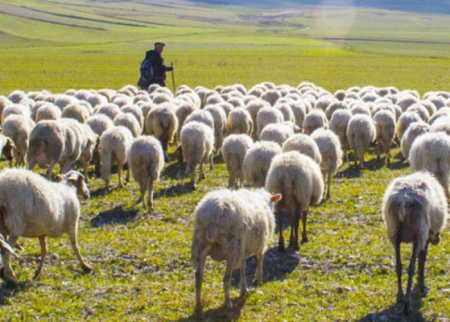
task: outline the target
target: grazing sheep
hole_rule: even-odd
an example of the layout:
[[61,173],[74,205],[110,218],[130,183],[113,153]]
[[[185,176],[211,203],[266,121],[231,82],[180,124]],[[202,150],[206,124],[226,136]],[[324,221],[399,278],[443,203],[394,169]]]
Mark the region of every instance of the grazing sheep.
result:
[[450,107],[444,107],[434,113],[430,118],[428,123],[431,125],[439,118],[443,116],[449,116],[450,114]]
[[3,155],[8,162],[9,160],[9,167],[13,167],[13,161],[16,148],[13,141],[10,137],[5,136],[3,133],[0,133],[0,155]]
[[213,164],[213,155],[214,137],[212,128],[200,122],[193,121],[183,125],[180,137],[183,154],[183,158],[186,163],[186,172],[189,176],[191,185],[195,186],[195,170],[198,163],[200,167],[200,172],[198,181],[202,180],[205,176],[203,170],[203,163],[209,160],[212,168]]
[[168,102],[164,104],[158,105],[152,109],[150,111],[147,115],[145,121],[145,128],[148,134],[153,135],[160,141],[163,148],[164,154],[165,162],[169,162],[168,151],[168,146],[170,141],[171,143],[176,132],[178,127],[178,120],[176,116],[174,106]]
[[139,106],[135,105],[128,105],[121,108],[121,112],[125,114],[130,114],[134,116],[138,122],[139,125],[142,130],[144,126],[144,117],[142,109]]
[[317,129],[322,127],[327,129],[328,125],[328,120],[325,113],[320,109],[316,108],[306,114],[303,124],[304,133],[308,134],[308,135],[315,131]]
[[[59,178],[63,181],[61,183],[54,183],[31,171],[23,169],[8,169],[0,172],[0,231],[3,236],[8,236],[7,242],[11,245],[15,245],[19,237],[39,238],[41,249],[41,261],[33,279],[39,278],[47,254],[46,237],[56,238],[67,232],[69,236],[72,247],[84,271],[92,271],[91,267],[85,263],[81,256],[77,242],[77,232],[80,213],[80,206],[77,196],[85,199],[89,199],[89,191],[85,185],[81,174],[73,170]],[[6,281],[13,282],[15,278],[10,262],[9,254],[2,252],[3,270],[3,276]]]
[[247,110],[240,108],[236,108],[229,112],[226,122],[226,131],[228,135],[233,134],[246,134],[251,135],[253,128],[253,124],[252,118],[250,114]]
[[186,119],[184,123],[184,125],[189,123],[190,122],[194,121],[202,123],[208,126],[212,129],[214,129],[214,120],[211,114],[211,113],[208,112],[202,109],[203,110],[196,110],[189,115]]
[[94,148],[93,157],[95,168],[95,173],[96,177],[100,176],[101,167],[100,144],[100,138],[105,131],[110,128],[115,127],[112,121],[107,115],[103,114],[96,114],[88,118],[86,123],[97,136],[97,141]]
[[317,164],[321,164],[322,158],[319,148],[314,140],[309,136],[305,134],[299,133],[293,135],[285,141],[282,147],[282,152],[296,151],[309,157],[314,160]]
[[411,124],[403,135],[401,141],[401,148],[402,154],[405,160],[409,158],[409,155],[411,147],[416,138],[421,135],[430,131],[430,125],[421,121],[417,122],[415,122]]
[[391,144],[395,136],[395,131],[396,127],[395,116],[390,112],[386,110],[382,110],[375,114],[373,118],[375,123],[376,131],[376,137],[375,141],[378,143],[377,159],[379,162],[380,158],[381,152],[385,153],[387,157],[387,163],[389,166],[391,156],[390,152]]
[[374,123],[370,117],[364,114],[355,114],[350,120],[347,129],[347,136],[350,148],[354,150],[355,154],[355,167],[357,167],[358,160],[359,158],[359,167],[364,169],[364,155],[368,150],[371,143],[375,140],[376,136],[376,128]]
[[164,154],[160,142],[155,138],[151,136],[141,136],[134,141],[128,153],[128,162],[134,178],[140,185],[140,192],[141,194],[138,203],[142,201],[143,208],[146,208],[145,196],[145,192],[148,191],[148,206],[151,210],[153,207],[153,182],[158,180],[164,164]]
[[4,122],[6,118],[10,115],[21,115],[27,118],[30,118],[31,113],[30,109],[27,105],[21,104],[14,104],[5,107],[1,115],[1,124],[3,125]]
[[214,143],[215,141],[214,150],[217,155],[219,153],[223,143],[224,137],[226,118],[227,118],[225,113],[223,109],[218,105],[209,105],[204,108],[204,110],[208,112],[212,115],[214,122]]
[[[113,127],[105,131],[100,138],[102,169],[101,174],[105,184],[106,191],[109,191],[110,175],[112,163],[115,161],[118,166],[118,175],[119,187],[123,187],[122,174],[122,170],[123,166],[127,161],[128,152],[134,140],[132,134],[128,128],[121,126]],[[127,181],[129,181],[129,169],[127,175]]]
[[223,143],[222,150],[223,159],[226,164],[229,177],[229,181],[228,188],[231,189],[240,187],[241,188],[243,187],[244,181],[243,164],[246,153],[253,143],[253,141],[248,135],[244,134],[232,134],[225,139]]
[[16,166],[25,166],[25,157],[28,150],[29,142],[29,136],[34,124],[32,120],[21,115],[9,115],[6,119],[3,125],[3,134],[11,138],[14,143],[15,149],[15,153]]
[[430,115],[426,107],[421,103],[417,103],[408,107],[407,111],[410,112],[416,113],[424,122],[428,123],[429,121]]
[[279,232],[278,248],[281,252],[285,250],[283,235],[283,218],[286,213],[289,217],[291,230],[289,246],[297,250],[299,249],[299,239],[298,232],[300,217],[302,220],[302,243],[307,242],[306,224],[309,207],[321,202],[324,191],[324,183],[319,165],[309,157],[295,151],[291,151],[275,156],[271,163],[267,177],[265,187],[268,192],[281,194],[283,198],[276,208],[276,215]]
[[409,93],[404,93],[406,94],[401,95],[398,100],[397,99],[396,105],[400,106],[403,112],[405,112],[408,108],[409,107],[416,103],[420,102],[419,101],[418,97],[415,96]]
[[433,122],[433,123],[430,127],[430,132],[443,132],[450,136],[450,116],[443,116]]
[[411,147],[410,154],[410,166],[413,171],[428,171],[433,174],[442,186],[448,198],[450,198],[449,187],[448,188],[450,169],[450,137],[446,134],[442,132],[433,133],[426,133],[416,138]]
[[35,120],[36,123],[43,120],[56,120],[61,118],[61,110],[55,105],[54,104],[45,102],[37,109],[34,119],[32,114],[31,118]]
[[339,138],[344,155],[346,161],[348,161],[348,157],[347,152],[348,154],[349,145],[347,135],[347,130],[348,124],[353,114],[348,110],[342,109],[336,111],[332,116],[329,125],[330,130],[332,130]]
[[122,113],[124,114],[119,114],[114,120],[113,122],[114,126],[123,126],[129,129],[132,134],[134,138],[136,138],[141,134],[142,130],[137,119],[130,113]]
[[281,97],[280,93],[276,90],[274,89],[269,89],[269,90],[262,94],[260,98],[267,102],[272,106],[274,106],[278,99],[282,98]]
[[349,107],[346,102],[340,101],[335,101],[329,105],[325,111],[325,115],[326,115],[328,121],[330,121],[332,116],[337,110],[344,109],[349,109]]
[[331,177],[336,174],[337,170],[342,164],[342,158],[343,154],[340,143],[339,138],[333,131],[326,129],[320,128],[315,131],[311,134],[311,138],[315,141],[319,149],[321,156],[322,160],[320,164],[322,171],[324,180],[327,184],[326,199],[330,199],[331,195],[330,191],[331,183]]
[[[260,141],[274,141],[282,146],[285,141],[294,134],[294,127],[295,125],[291,122],[286,122],[284,123],[271,123],[264,127],[260,134]],[[287,125],[286,123],[291,123]]]
[[81,123],[85,123],[88,118],[89,118],[90,114],[89,110],[84,106],[78,103],[79,104],[72,104],[65,107],[61,114],[61,118],[69,118],[74,119]]
[[[441,186],[433,176],[426,172],[417,172],[407,176],[393,180],[388,187],[384,195],[382,209],[383,218],[386,224],[388,237],[394,248],[396,261],[396,270],[398,285],[397,302],[403,302],[405,314],[412,313],[413,309],[411,296],[413,280],[417,257],[418,259],[418,284],[420,292],[426,293],[424,272],[429,242],[436,246],[440,241],[440,233],[446,224],[448,204]],[[401,242],[408,243],[413,243],[412,254],[408,270],[408,281],[405,298],[403,292],[401,278],[402,273]]]
[[96,111],[96,114],[104,114],[106,115],[113,121],[117,115],[121,114],[121,111],[119,106],[113,103],[108,103],[108,104],[100,106]]
[[247,292],[247,288],[245,276],[246,257],[255,254],[258,262],[254,281],[256,285],[262,282],[263,274],[263,263],[264,255],[274,231],[273,204],[281,199],[281,195],[271,195],[263,190],[253,191],[242,189],[237,191],[221,190],[208,193],[198,204],[194,213],[194,230],[191,248],[192,261],[195,269],[195,279],[196,299],[195,310],[198,314],[202,309],[201,292],[205,262],[208,255],[215,261],[228,261],[224,279],[225,308],[231,309],[230,286],[231,274],[234,269],[240,269],[241,287],[241,297]]
[[259,110],[257,114],[256,121],[256,125],[257,137],[259,138],[262,131],[266,125],[273,123],[281,123],[285,120],[284,119],[283,115],[280,110],[277,109],[272,107],[264,107]]
[[14,90],[8,97],[8,98],[13,104],[17,104],[21,102],[22,101],[27,98],[27,96],[24,91],[18,90]]
[[272,160],[274,156],[282,153],[281,147],[277,143],[269,141],[262,141],[255,143],[248,149],[244,159],[243,164],[244,183],[247,185],[257,187],[264,187],[268,171]]
[[184,123],[188,116],[196,110],[199,108],[193,103],[191,102],[184,102],[179,104],[178,103],[178,107],[175,112],[176,115],[178,120],[178,126],[176,139],[179,140],[180,136],[181,128],[183,127]]
[[[265,107],[270,107],[269,103],[261,99],[257,98],[253,98],[246,104],[246,108],[245,108],[250,114],[252,120],[252,124],[254,125],[258,124],[256,122],[257,114],[259,110]],[[257,127],[253,126],[252,137],[256,139],[256,128]]]

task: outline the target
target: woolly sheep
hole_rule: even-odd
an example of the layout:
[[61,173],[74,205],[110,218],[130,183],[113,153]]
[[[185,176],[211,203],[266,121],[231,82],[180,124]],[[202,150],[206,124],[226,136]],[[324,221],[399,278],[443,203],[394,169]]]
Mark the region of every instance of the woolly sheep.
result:
[[444,107],[434,113],[430,118],[428,123],[431,125],[439,118],[443,116],[449,116],[450,114],[450,107]]
[[108,104],[100,106],[96,111],[96,114],[104,114],[106,115],[113,121],[117,115],[121,114],[121,111],[119,106],[113,103],[108,103]]
[[348,160],[347,154],[349,146],[347,135],[347,130],[348,124],[353,114],[348,110],[342,109],[336,111],[332,116],[329,124],[329,128],[339,137],[340,142],[346,161]]
[[450,115],[446,116],[443,116],[437,119],[430,127],[430,132],[443,132],[447,134],[448,135],[450,135]]
[[[129,129],[123,126],[116,126],[118,127],[113,127],[105,131],[100,138],[102,169],[101,174],[105,184],[106,191],[109,191],[110,176],[112,163],[116,161],[118,168],[118,177],[119,187],[123,187],[122,174],[122,170],[123,166],[127,161],[128,152],[134,140],[132,134]],[[129,170],[127,173],[127,182],[129,178]]]
[[412,123],[422,121],[418,114],[414,112],[409,112],[407,111],[403,113],[402,114],[398,120],[396,127],[396,136],[399,141],[401,141],[403,135],[407,129]]
[[280,93],[276,90],[272,89],[269,89],[269,90],[262,94],[260,98],[267,102],[272,106],[274,106],[277,100],[281,97]]
[[364,169],[364,155],[368,150],[371,143],[375,140],[376,136],[376,128],[374,123],[370,117],[366,115],[362,114],[358,114],[351,117],[347,129],[347,136],[350,148],[354,150],[355,154],[355,167],[357,166],[357,162],[359,158],[359,167]]
[[283,115],[283,117],[284,121],[295,122],[295,117],[293,112],[292,109],[288,103],[289,102],[284,102],[280,101],[283,99],[280,99],[274,106],[274,108],[278,109]]
[[402,111],[404,112],[408,109],[407,108],[414,104],[419,102],[419,99],[413,95],[407,93],[399,97],[399,98],[396,103],[397,105],[401,107]]
[[343,109],[349,109],[349,107],[347,103],[340,101],[336,101],[338,102],[333,102],[326,108],[325,113],[326,116],[328,121],[331,120],[332,115],[338,110]]
[[90,114],[87,108],[80,104],[71,104],[64,108],[64,109],[61,114],[61,118],[69,118],[74,119],[81,123],[85,123],[85,121],[89,118]]
[[14,104],[5,107],[1,115],[1,124],[3,125],[4,122],[6,118],[10,115],[21,115],[27,118],[31,118],[30,117],[31,112],[29,107],[25,105],[21,104]]
[[18,104],[19,103],[23,100],[27,98],[27,96],[24,91],[18,90],[16,90],[11,93],[10,93],[8,97],[9,101],[10,101],[14,104]]
[[255,143],[248,149],[243,162],[243,169],[244,181],[245,185],[257,187],[264,187],[268,171],[272,160],[274,156],[282,153],[281,147],[277,143],[269,141],[262,141]]
[[32,120],[21,115],[9,115],[6,119],[3,125],[3,134],[11,138],[14,143],[15,149],[15,153],[16,166],[25,166],[25,156],[28,150],[29,140],[29,136],[34,124]]
[[130,113],[124,113],[117,116],[116,117],[113,122],[114,126],[123,126],[129,129],[132,134],[134,138],[136,138],[141,134],[142,130],[136,118]]
[[215,144],[214,146],[214,150],[217,154],[219,153],[223,143],[224,137],[226,118],[227,118],[224,111],[223,110],[219,105],[209,105],[204,108],[204,110],[208,112],[212,115],[214,122],[214,140]]
[[295,250],[299,250],[299,240],[298,231],[300,218],[301,216],[303,229],[301,242],[304,243],[308,241],[306,230],[306,224],[309,207],[321,202],[324,191],[324,183],[319,165],[309,157],[295,151],[291,151],[275,156],[271,163],[267,177],[265,187],[270,193],[280,193],[284,198],[278,203],[275,211],[279,233],[278,248],[281,252],[285,250],[283,235],[283,217],[288,214],[291,229],[291,233],[289,247],[293,247]]
[[448,198],[450,197],[449,188],[448,188],[450,169],[450,137],[441,131],[436,133],[426,133],[416,138],[411,147],[410,154],[410,166],[413,171],[428,171],[433,174],[442,186]]
[[178,107],[175,112],[176,115],[178,120],[177,139],[178,140],[180,136],[181,129],[187,117],[196,110],[199,108],[193,103],[191,102],[185,102],[183,103],[178,105]]
[[413,112],[417,114],[424,122],[428,123],[430,116],[430,115],[427,108],[421,103],[417,103],[408,107],[407,110],[409,112]]
[[13,141],[10,137],[6,136],[2,133],[0,133],[0,155],[3,155],[8,162],[9,160],[9,167],[13,167],[13,161],[16,148]]
[[151,210],[153,207],[153,182],[159,180],[159,177],[164,165],[164,154],[160,142],[155,138],[151,136],[141,136],[134,141],[128,153],[128,162],[135,181],[139,182],[140,190],[140,197],[138,202],[142,202],[143,207],[146,208],[145,195],[146,191],[148,191],[148,206]]
[[390,152],[391,144],[395,136],[395,131],[396,127],[395,116],[391,112],[387,111],[380,111],[375,114],[373,118],[375,122],[376,132],[376,136],[375,140],[378,145],[377,160],[380,160],[380,156],[382,152],[386,154],[387,158],[387,164],[390,164],[391,153]]
[[404,159],[408,159],[411,147],[416,138],[421,135],[430,131],[430,125],[421,121],[417,122],[415,122],[410,125],[402,137],[401,142],[401,149]]
[[[417,256],[419,260],[418,279],[418,287],[422,294],[426,293],[424,272],[429,242],[436,246],[440,241],[440,233],[446,224],[448,204],[441,186],[433,176],[426,172],[417,172],[410,175],[393,180],[388,187],[384,195],[382,209],[383,218],[387,227],[388,237],[395,250],[397,282],[398,281],[397,303],[403,301],[405,313],[413,313],[411,294]],[[408,271],[408,281],[405,298],[403,292],[401,278],[402,273],[401,242],[408,243],[413,243],[412,254]]]
[[315,141],[319,149],[321,156],[322,160],[320,166],[322,170],[324,181],[326,181],[327,187],[326,198],[330,200],[331,194],[330,190],[331,184],[331,179],[333,175],[335,175],[338,169],[342,164],[342,160],[343,154],[340,143],[339,138],[333,131],[326,129],[321,128],[316,130],[311,134],[311,138]]
[[223,143],[222,150],[223,159],[226,164],[229,177],[228,189],[239,188],[243,188],[244,180],[243,165],[247,150],[253,145],[253,141],[248,135],[244,134],[232,134],[225,139]]
[[184,125],[181,131],[180,137],[183,154],[183,158],[186,163],[186,172],[190,179],[191,186],[195,186],[195,169],[198,164],[200,167],[200,172],[198,181],[202,180],[205,176],[203,170],[203,164],[210,159],[211,167],[213,163],[212,157],[214,142],[213,129],[203,123],[192,121]]
[[253,128],[254,122],[253,124],[252,118],[250,114],[247,110],[241,108],[237,108],[232,110],[228,115],[226,122],[226,131],[228,135],[233,134],[246,134],[251,135]]
[[208,126],[212,129],[214,129],[214,120],[211,114],[211,113],[208,112],[204,110],[196,110],[190,114],[186,119],[184,123],[184,125],[194,121],[202,123]]
[[256,127],[257,137],[259,138],[262,131],[266,125],[273,123],[282,123],[284,120],[283,114],[277,109],[272,107],[264,107],[259,110],[257,114],[256,121]]
[[45,103],[44,105],[40,106],[36,113],[35,120],[37,122],[44,120],[56,120],[61,118],[61,114],[62,114],[61,110],[55,105],[51,103]]
[[197,313],[202,311],[201,292],[205,262],[208,255],[215,261],[228,261],[224,278],[225,307],[231,310],[230,286],[231,276],[233,269],[240,269],[241,289],[241,297],[247,292],[245,269],[245,258],[253,254],[257,257],[257,267],[254,281],[255,285],[261,283],[263,276],[263,265],[264,255],[274,231],[275,225],[273,217],[273,204],[281,199],[280,195],[271,195],[263,190],[253,191],[242,189],[237,191],[221,190],[208,193],[198,204],[194,213],[194,230],[191,248],[192,261],[195,269],[195,278],[196,300],[195,309]]
[[327,128],[328,126],[328,121],[324,112],[320,109],[315,108],[305,116],[304,122],[303,125],[304,133],[308,134],[308,135],[315,131],[317,129],[322,127]]
[[168,103],[158,105],[151,110],[146,117],[145,122],[145,128],[148,134],[153,135],[160,141],[163,148],[164,154],[165,162],[169,162],[168,151],[168,146],[170,141],[171,143],[176,132],[178,127],[178,120],[176,116],[174,106]]
[[139,106],[135,105],[128,105],[121,108],[121,112],[126,114],[130,114],[136,118],[141,129],[143,129],[144,125],[144,117],[142,109]]
[[[266,125],[260,134],[260,140],[263,141],[273,141],[281,145],[290,137],[294,135],[294,131],[293,126],[284,123],[274,123]],[[293,125],[293,123],[289,122],[286,123],[290,123]]]
[[[54,183],[31,171],[23,169],[8,169],[0,172],[0,231],[4,236],[8,236],[7,242],[11,245],[15,245],[19,237],[39,238],[41,249],[41,261],[33,279],[39,278],[47,254],[46,237],[54,238],[59,237],[64,233],[68,234],[74,252],[84,271],[92,271],[91,267],[82,259],[77,241],[78,222],[80,215],[80,207],[77,195],[85,199],[89,198],[89,192],[83,181],[83,177],[80,173],[72,171],[61,177],[62,182]],[[6,281],[13,282],[15,278],[10,262],[9,254],[2,252],[3,270],[3,276]]]
[[302,154],[306,155],[316,162],[317,164],[321,164],[322,158],[319,148],[314,140],[309,136],[305,134],[298,133],[293,135],[286,140],[282,146],[282,152],[296,151]]
[[127,105],[131,105],[133,101],[134,100],[130,97],[126,95],[117,93],[112,99],[111,102],[115,104],[120,108]]
[[63,111],[65,107],[71,104],[75,104],[79,102],[78,101],[75,97],[64,94],[57,94],[54,97],[54,101],[52,102],[62,110],[60,111]]

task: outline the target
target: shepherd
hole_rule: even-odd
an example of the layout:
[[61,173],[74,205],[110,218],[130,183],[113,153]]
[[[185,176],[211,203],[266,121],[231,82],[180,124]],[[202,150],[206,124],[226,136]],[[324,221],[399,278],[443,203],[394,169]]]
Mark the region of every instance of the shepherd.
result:
[[154,49],[146,52],[145,59],[142,61],[140,69],[140,77],[137,84],[142,90],[148,90],[148,87],[152,84],[158,84],[161,86],[165,87],[166,75],[166,71],[173,71],[174,67],[173,64],[170,66],[165,66],[164,61],[161,55],[165,46],[165,44],[161,42],[156,42],[154,45]]

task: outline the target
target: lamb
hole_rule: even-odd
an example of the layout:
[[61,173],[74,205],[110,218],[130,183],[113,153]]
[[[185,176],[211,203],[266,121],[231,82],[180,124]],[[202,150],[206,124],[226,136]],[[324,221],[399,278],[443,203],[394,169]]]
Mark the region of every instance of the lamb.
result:
[[405,160],[409,158],[409,155],[411,147],[416,138],[421,135],[430,131],[430,125],[421,121],[419,122],[415,122],[410,125],[402,137],[401,142],[401,148],[402,154]]
[[272,160],[274,156],[282,153],[281,147],[277,143],[269,141],[262,141],[255,143],[248,149],[244,159],[243,164],[244,183],[251,186],[258,187],[264,187],[268,171]]
[[248,135],[244,134],[232,134],[225,139],[222,148],[222,153],[225,164],[226,163],[229,179],[228,188],[231,189],[235,188],[236,190],[238,187],[242,188],[244,183],[244,178],[243,167],[244,159],[248,150],[252,145],[253,141]]
[[142,130],[137,119],[130,113],[122,113],[124,114],[119,114],[114,120],[113,122],[114,126],[123,126],[129,129],[132,134],[134,138],[136,138],[141,134]]
[[[284,123],[275,123],[269,124],[261,131],[260,136],[260,141],[274,141],[282,146],[285,141],[294,134],[294,126],[295,126],[292,122],[286,122]],[[291,123],[287,125],[286,123]]]
[[305,116],[304,122],[303,125],[304,133],[308,134],[308,135],[312,133],[315,130],[322,127],[327,128],[328,126],[328,121],[325,114],[321,109],[315,108]]
[[395,116],[390,112],[386,110],[382,110],[375,114],[373,120],[374,118],[376,129],[376,141],[378,145],[377,158],[378,162],[380,160],[380,156],[382,151],[387,155],[387,163],[389,166],[391,156],[390,152],[391,144],[395,136],[395,132],[396,126]]
[[226,122],[226,131],[228,135],[233,134],[244,134],[251,135],[253,128],[254,122],[253,124],[252,118],[250,114],[246,109],[240,108],[236,108],[231,111],[228,115]]
[[359,160],[359,167],[364,169],[364,156],[365,152],[369,149],[371,142],[375,141],[376,135],[376,128],[373,121],[369,116],[362,114],[357,114],[352,117],[349,122],[347,129],[347,136],[349,143],[349,147],[353,149],[355,153],[355,167],[357,167],[358,158]]
[[28,150],[29,140],[29,136],[34,124],[32,120],[21,115],[9,115],[6,119],[3,125],[3,134],[11,138],[14,143],[15,149],[15,153],[16,166],[25,166],[25,156]]
[[178,127],[178,122],[173,105],[169,103],[158,105],[151,110],[147,115],[145,121],[145,127],[147,134],[154,135],[161,143],[163,148],[164,154],[165,162],[169,162],[168,151],[168,145],[173,139]]
[[342,164],[342,159],[343,153],[340,144],[339,137],[333,132],[331,130],[320,128],[315,131],[311,134],[311,138],[315,141],[319,149],[322,159],[320,166],[322,170],[324,181],[327,181],[327,186],[326,199],[330,199],[331,195],[330,191],[331,183],[331,177],[336,174],[337,170]]
[[300,153],[308,156],[312,159],[318,164],[321,164],[322,158],[319,148],[316,142],[309,136],[305,134],[298,133],[293,135],[285,141],[282,147],[282,152],[296,151]]
[[184,125],[181,131],[180,137],[183,154],[183,158],[186,163],[186,172],[189,176],[191,185],[195,186],[195,170],[198,163],[200,166],[200,172],[198,181],[202,180],[205,176],[203,170],[203,163],[210,159],[211,167],[213,163],[212,156],[214,141],[213,129],[203,123],[192,121]]
[[[442,188],[437,180],[427,172],[417,172],[410,175],[392,180],[384,195],[382,209],[383,218],[387,228],[388,237],[395,250],[397,282],[398,281],[397,303],[403,301],[405,314],[412,313],[413,309],[411,297],[412,286],[417,256],[419,261],[418,276],[418,284],[420,292],[426,293],[424,270],[429,243],[436,245],[440,242],[440,233],[445,226],[447,219],[447,201]],[[408,271],[408,281],[405,298],[403,292],[401,278],[402,273],[401,242],[408,243],[413,243],[412,254]]]
[[276,208],[276,215],[279,232],[278,249],[283,252],[285,249],[283,235],[283,218],[286,213],[289,217],[291,230],[289,246],[297,250],[299,249],[299,240],[298,231],[300,218],[301,216],[303,229],[302,234],[302,243],[307,242],[306,224],[309,207],[321,202],[324,191],[324,185],[320,168],[318,164],[309,157],[294,151],[279,154],[274,157],[270,166],[265,185],[266,190],[272,193],[277,193],[282,194],[283,198]]
[[[68,234],[73,250],[79,261],[83,270],[87,272],[91,271],[92,267],[85,263],[81,256],[77,240],[78,220],[80,216],[80,207],[77,196],[85,199],[89,199],[89,191],[85,185],[81,173],[72,171],[60,177],[62,182],[54,183],[31,171],[23,169],[8,169],[0,172],[0,231],[3,236],[8,236],[7,242],[11,245],[15,245],[19,237],[39,237],[41,248],[41,261],[33,279],[39,278],[47,254],[46,237],[58,238],[64,233]],[[12,270],[8,253],[2,251],[3,275],[6,281],[12,282],[16,279]]]
[[264,107],[259,110],[257,114],[256,123],[256,127],[257,137],[259,138],[262,131],[266,125],[273,123],[282,123],[284,120],[283,114],[278,109],[271,107]]
[[332,116],[329,125],[329,127],[339,138],[343,152],[344,151],[345,161],[349,160],[347,154],[349,147],[347,135],[347,130],[348,124],[353,114],[348,110],[342,109],[336,111]]
[[224,278],[225,308],[232,309],[232,302],[230,296],[230,283],[232,271],[236,268],[240,268],[241,288],[241,297],[247,292],[247,288],[245,276],[245,258],[255,253],[258,262],[254,281],[255,285],[261,283],[263,276],[263,263],[264,255],[274,231],[273,205],[281,199],[281,195],[271,195],[263,190],[253,191],[242,189],[237,191],[221,190],[208,193],[198,204],[194,213],[194,230],[191,248],[192,261],[195,269],[195,277],[196,299],[195,310],[198,314],[202,309],[201,292],[205,262],[208,255],[215,261],[227,261],[227,266]]
[[[102,169],[101,174],[105,184],[106,191],[109,191],[110,177],[112,162],[116,161],[118,168],[118,175],[119,187],[123,188],[122,171],[123,166],[127,161],[128,152],[134,140],[132,134],[128,128],[121,126],[113,127],[105,131],[100,138],[101,153]],[[127,173],[127,181],[129,181],[129,170]]]
[[153,182],[159,180],[159,177],[164,165],[164,154],[160,142],[152,136],[141,136],[134,141],[128,153],[128,162],[135,180],[139,183],[141,194],[138,203],[142,201],[143,208],[147,207],[145,200],[145,194],[148,190],[148,206],[151,210],[153,207]]
[[429,132],[419,136],[416,139],[412,145],[410,152],[410,166],[413,171],[428,171],[433,174],[442,186],[447,197],[450,198],[449,188],[448,187],[450,171],[450,137],[446,134],[442,132],[433,133]]
[[14,155],[16,148],[13,141],[10,137],[5,136],[4,134],[0,133],[0,155],[4,155],[7,161],[8,159],[9,163],[9,167],[13,167],[13,161]]

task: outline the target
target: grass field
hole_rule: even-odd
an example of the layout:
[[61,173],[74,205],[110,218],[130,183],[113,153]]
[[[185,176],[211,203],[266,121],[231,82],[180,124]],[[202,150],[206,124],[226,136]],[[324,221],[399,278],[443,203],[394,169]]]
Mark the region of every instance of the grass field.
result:
[[[174,61],[176,85],[213,87],[240,83],[249,88],[264,81],[295,86],[303,81],[310,81],[332,92],[355,85],[394,86],[400,89],[414,89],[421,92],[450,89],[449,17],[445,15],[399,12],[376,9],[345,9],[313,6],[284,9],[193,4],[187,1],[175,0],[159,6],[156,1],[61,1],[7,0],[0,3],[0,95],[7,95],[15,89],[27,91],[44,90],[60,93],[70,89],[122,88],[125,84],[135,84],[138,77],[138,67],[146,50],[157,40],[167,42],[164,57],[167,63]],[[0,284],[0,319],[5,320],[102,320],[194,321],[194,273],[189,260],[192,235],[192,213],[198,201],[209,191],[226,187],[228,177],[221,158],[195,191],[188,188],[183,164],[177,164],[172,145],[171,157],[155,190],[155,212],[143,211],[135,202],[140,194],[134,179],[123,189],[115,189],[105,196],[103,181],[94,178],[90,184],[92,198],[82,204],[79,239],[83,256],[95,268],[93,274],[83,275],[66,238],[49,240],[49,255],[40,281],[30,281],[41,257],[37,240],[20,239],[24,250],[12,265],[19,279],[16,286]],[[448,230],[443,233],[441,245],[430,248],[425,277],[431,292],[423,298],[414,292],[414,307],[418,310],[408,319],[395,304],[396,286],[393,249],[388,241],[380,212],[382,196],[391,179],[411,172],[397,157],[391,168],[378,163],[372,149],[367,158],[368,170],[358,171],[345,163],[332,185],[332,199],[312,209],[308,224],[309,243],[303,245],[298,253],[279,254],[273,241],[266,256],[263,285],[252,289],[246,299],[238,299],[238,276],[233,279],[232,298],[236,308],[229,313],[224,309],[222,283],[224,264],[208,261],[203,292],[204,320],[287,321],[344,320],[382,321],[393,320],[436,320],[450,318],[450,280],[446,271],[450,263],[450,241]],[[255,271],[256,259],[247,260],[247,278],[250,283]],[[403,246],[404,264],[411,253],[409,246]],[[111,181],[117,186],[117,175]],[[173,86],[169,74],[168,87]]]

